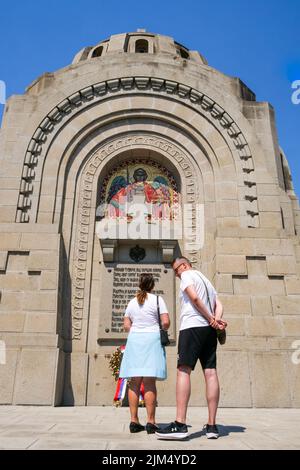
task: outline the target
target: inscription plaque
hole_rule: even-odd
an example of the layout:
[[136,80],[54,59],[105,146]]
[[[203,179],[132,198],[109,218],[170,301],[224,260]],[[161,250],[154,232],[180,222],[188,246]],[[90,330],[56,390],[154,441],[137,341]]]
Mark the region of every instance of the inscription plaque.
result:
[[175,289],[175,280],[173,272],[171,268],[166,268],[163,264],[155,265],[149,265],[119,264],[112,268],[107,269],[104,265],[103,269],[104,273],[101,292],[104,302],[101,302],[100,323],[100,329],[99,333],[100,339],[117,338],[121,338],[127,336],[123,329],[123,319],[126,308],[130,300],[134,298],[138,289],[139,279],[141,273],[151,273],[154,277],[155,283],[155,287],[152,293],[163,297],[167,305],[172,323],[172,327],[170,331],[170,337],[173,338],[175,331],[174,321],[172,321],[172,315],[174,311]]

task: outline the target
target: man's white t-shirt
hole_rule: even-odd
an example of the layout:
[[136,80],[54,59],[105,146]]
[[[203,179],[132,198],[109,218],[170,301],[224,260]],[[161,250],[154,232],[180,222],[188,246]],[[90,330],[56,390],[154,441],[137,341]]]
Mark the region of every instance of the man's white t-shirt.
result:
[[[136,297],[131,300],[128,305],[125,312],[125,317],[129,317],[132,323],[131,327],[130,332],[159,332],[158,316],[157,301],[157,296],[151,293],[148,293],[143,305],[139,304]],[[161,296],[159,296],[159,300],[160,314],[168,313],[168,311],[165,303]]]
[[180,331],[188,328],[208,326],[210,324],[206,319],[194,306],[191,302],[185,290],[189,286],[193,286],[198,296],[205,304],[209,312],[211,311],[204,283],[206,283],[211,306],[214,310],[216,299],[216,292],[213,286],[207,278],[203,274],[198,271],[193,269],[189,269],[181,274],[180,291],[181,314],[180,315]]

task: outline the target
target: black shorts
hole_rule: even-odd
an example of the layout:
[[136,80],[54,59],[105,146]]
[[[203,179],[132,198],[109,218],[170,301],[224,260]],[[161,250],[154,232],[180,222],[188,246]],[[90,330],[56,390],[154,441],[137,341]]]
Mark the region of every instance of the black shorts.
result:
[[217,338],[216,330],[209,326],[205,326],[203,327],[197,327],[181,330],[179,334],[178,355],[178,360],[177,367],[185,365],[190,367],[193,371],[198,359],[199,359],[201,363],[202,369],[216,369],[216,360]]

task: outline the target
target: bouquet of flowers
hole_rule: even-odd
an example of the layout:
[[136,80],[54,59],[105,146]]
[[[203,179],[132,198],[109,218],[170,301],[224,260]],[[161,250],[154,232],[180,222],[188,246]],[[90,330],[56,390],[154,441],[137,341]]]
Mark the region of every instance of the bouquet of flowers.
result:
[[122,357],[125,347],[123,344],[122,346],[118,347],[115,352],[111,355],[109,362],[109,367],[116,382],[117,380],[118,382]]
[[[128,399],[124,400],[126,395],[127,387],[130,383],[130,379],[120,378],[119,376],[122,358],[125,349],[125,345],[120,345],[111,356],[109,362],[109,367],[112,373],[112,375],[117,383],[115,394],[113,399],[115,406],[122,406],[125,402],[128,407],[127,400]],[[142,382],[140,396],[140,406],[144,406],[144,387]]]

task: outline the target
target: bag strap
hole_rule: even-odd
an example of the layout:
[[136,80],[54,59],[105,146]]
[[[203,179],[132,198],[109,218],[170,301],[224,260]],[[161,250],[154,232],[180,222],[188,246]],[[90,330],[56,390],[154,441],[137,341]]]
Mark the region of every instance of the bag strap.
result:
[[212,315],[214,314],[211,304],[209,295],[208,290],[206,283],[202,277],[197,270],[196,273],[200,278],[202,281],[205,287],[207,297],[210,308]]
[[162,329],[160,314],[159,298],[159,296],[156,296],[157,300],[157,307],[158,317],[158,321],[160,329]]

